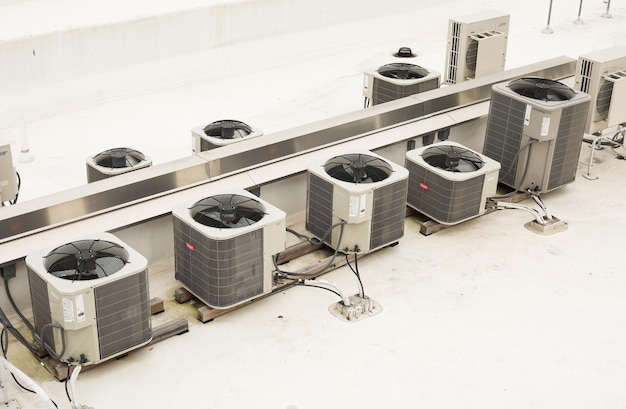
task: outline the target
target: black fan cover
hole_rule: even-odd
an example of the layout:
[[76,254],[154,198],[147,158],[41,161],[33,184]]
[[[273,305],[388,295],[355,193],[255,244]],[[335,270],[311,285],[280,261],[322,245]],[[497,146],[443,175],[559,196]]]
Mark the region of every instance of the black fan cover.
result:
[[208,136],[220,139],[241,139],[246,137],[252,133],[252,128],[248,125],[242,122],[234,120],[219,120],[211,123],[203,128],[204,133]]
[[128,261],[129,254],[123,247],[118,244],[109,241],[96,239],[89,239],[71,242],[58,247],[53,250],[44,257],[44,266],[48,273],[56,277],[74,281],[77,280],[91,280],[109,276],[121,270]]
[[566,101],[572,99],[576,94],[573,89],[560,82],[548,79],[531,77],[512,80],[508,85],[509,88],[520,95],[534,99],[546,101]]
[[382,76],[394,79],[408,80],[409,79],[417,79],[422,78],[428,75],[429,71],[422,67],[417,65],[405,63],[390,63],[379,68],[377,71]]
[[484,163],[478,154],[465,148],[452,145],[437,145],[426,149],[421,155],[425,162],[434,167],[452,172],[473,172],[483,167]]
[[94,156],[94,161],[97,165],[108,168],[131,168],[145,160],[145,156],[141,152],[127,148],[114,148],[102,152]]
[[190,209],[190,214],[195,221],[206,226],[217,228],[237,228],[251,225],[259,221],[266,215],[265,206],[257,200],[243,195],[233,194],[220,194],[203,199],[195,203]]
[[332,158],[324,164],[324,169],[331,177],[345,182],[362,183],[375,183],[386,179],[392,174],[393,170],[389,163],[379,158],[366,154],[356,153],[354,154],[346,154]]

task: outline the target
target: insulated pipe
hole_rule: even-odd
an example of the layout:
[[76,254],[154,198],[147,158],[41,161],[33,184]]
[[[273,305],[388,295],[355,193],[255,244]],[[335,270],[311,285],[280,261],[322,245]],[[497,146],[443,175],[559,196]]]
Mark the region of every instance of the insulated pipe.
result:
[[2,382],[2,387],[4,390],[4,394],[5,404],[7,401],[7,393],[6,389],[5,375],[7,372],[12,374],[26,387],[30,389],[46,402],[45,408],[52,409],[57,409],[53,402],[44,390],[36,383],[33,380],[3,357],[0,356],[0,375]]
[[340,296],[342,299],[343,304],[346,306],[350,306],[350,302],[349,300],[343,293],[336,284],[326,280],[312,280],[306,279],[308,280],[303,280],[303,284],[306,285],[314,287],[320,287],[320,285],[319,284],[327,286],[331,288],[337,292]]
[[513,203],[505,202],[497,202],[496,207],[500,209],[516,209],[525,210],[531,213],[539,224],[545,225],[547,223],[543,219],[540,213],[536,210],[526,206]]

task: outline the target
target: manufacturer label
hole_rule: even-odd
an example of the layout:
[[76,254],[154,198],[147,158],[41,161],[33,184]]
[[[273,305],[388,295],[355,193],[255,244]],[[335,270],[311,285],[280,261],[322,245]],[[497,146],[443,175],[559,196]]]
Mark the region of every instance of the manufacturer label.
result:
[[186,241],[185,245],[190,251],[194,251],[195,249],[195,248],[191,243],[187,242]]
[[422,188],[424,190],[429,190],[429,186],[425,183],[424,182],[420,182],[419,184],[420,188]]
[[351,195],[349,199],[349,217],[364,217],[366,213],[366,195],[365,194],[361,195]]
[[64,321],[69,323],[74,321],[74,305],[72,300],[68,298],[64,298],[62,299],[63,311]]

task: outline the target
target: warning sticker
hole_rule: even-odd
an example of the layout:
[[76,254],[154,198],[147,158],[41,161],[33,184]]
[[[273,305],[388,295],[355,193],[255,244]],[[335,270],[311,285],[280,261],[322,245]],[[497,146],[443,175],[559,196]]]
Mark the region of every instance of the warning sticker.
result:
[[76,297],[76,304],[77,322],[81,322],[85,321],[85,312],[83,296],[82,294],[81,294]]

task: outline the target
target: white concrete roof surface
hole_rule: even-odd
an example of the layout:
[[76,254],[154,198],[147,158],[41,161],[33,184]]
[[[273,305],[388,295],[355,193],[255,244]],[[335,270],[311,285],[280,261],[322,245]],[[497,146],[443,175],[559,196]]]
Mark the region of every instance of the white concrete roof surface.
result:
[[[516,408],[619,409],[626,403],[626,349],[624,244],[626,237],[626,162],[615,157],[626,152],[607,148],[597,151],[592,171],[597,180],[583,178],[588,169],[582,162],[575,182],[542,197],[552,212],[567,223],[567,231],[544,237],[523,227],[532,215],[520,210],[497,211],[425,237],[419,233],[419,219],[409,216],[401,243],[358,260],[366,293],[383,306],[383,313],[356,323],[341,322],[326,309],[338,299],[332,293],[301,287],[286,290],[204,324],[196,320],[193,305],[178,305],[171,297],[176,287],[170,260],[151,267],[151,295],[165,299],[166,312],[154,320],[188,316],[190,331],[80,374],[77,384],[77,400],[96,409],[143,408],[277,409],[400,408]],[[609,18],[601,17],[608,5],[600,0],[584,0],[581,17],[584,24],[576,24],[579,2],[555,2],[550,24],[554,34],[545,34],[549,2],[492,0],[446,1],[435,4],[416,0],[404,9],[391,2],[389,14],[298,31],[247,39],[212,48],[48,83],[0,95],[0,139],[10,141],[22,180],[21,201],[86,183],[85,157],[111,147],[131,145],[161,163],[191,154],[191,127],[230,117],[254,124],[268,133],[363,108],[362,71],[388,62],[400,46],[409,46],[418,55],[411,62],[443,72],[448,19],[456,14],[491,8],[511,14],[506,68],[513,68],[560,55],[573,57],[626,43],[626,2],[612,0]],[[26,36],[128,20],[131,27],[134,18],[208,6],[208,1],[88,3],[68,0],[0,1],[0,44]],[[40,384],[61,408],[70,408],[64,386],[12,343],[8,358]],[[357,290],[355,276],[345,266],[324,276],[352,295]],[[23,409],[46,406],[9,380],[8,391]],[[18,163],[25,131],[33,162]],[[591,148],[584,144],[580,160],[587,160]],[[242,3],[223,1],[221,7]]]

